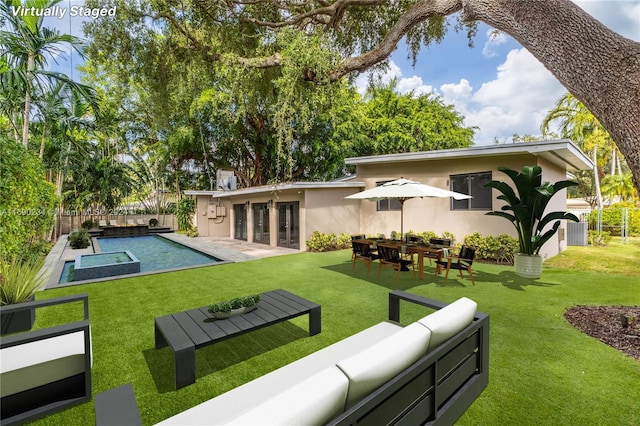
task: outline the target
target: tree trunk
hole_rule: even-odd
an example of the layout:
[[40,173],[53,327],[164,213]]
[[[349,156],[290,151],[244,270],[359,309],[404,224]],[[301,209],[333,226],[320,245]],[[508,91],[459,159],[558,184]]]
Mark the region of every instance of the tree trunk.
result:
[[[24,108],[23,116],[22,137],[22,143],[25,148],[28,148],[29,130],[29,125],[31,105],[31,82],[27,80],[26,86]],[[35,57],[30,54],[27,61],[27,79],[30,79],[32,73],[35,68]]]
[[462,0],[465,19],[482,21],[510,35],[537,58],[562,84],[594,114],[608,131],[631,168],[635,187],[640,191],[640,44],[613,32],[569,0],[522,1],[506,0]]

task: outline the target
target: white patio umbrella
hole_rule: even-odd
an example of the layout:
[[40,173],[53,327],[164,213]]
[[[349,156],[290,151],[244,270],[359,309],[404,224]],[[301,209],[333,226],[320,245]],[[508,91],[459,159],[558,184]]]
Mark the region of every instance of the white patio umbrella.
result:
[[366,199],[372,201],[377,201],[385,199],[396,199],[400,202],[401,208],[401,237],[403,234],[403,210],[405,201],[412,198],[420,198],[431,197],[444,198],[451,197],[457,200],[469,199],[473,197],[468,195],[428,185],[402,178],[388,182],[380,186],[345,197],[347,199]]

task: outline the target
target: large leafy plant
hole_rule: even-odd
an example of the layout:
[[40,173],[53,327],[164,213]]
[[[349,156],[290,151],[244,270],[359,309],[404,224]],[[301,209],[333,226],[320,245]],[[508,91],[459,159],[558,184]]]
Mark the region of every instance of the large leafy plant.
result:
[[[528,255],[537,255],[542,247],[557,231],[561,220],[579,221],[577,217],[573,214],[561,211],[556,211],[544,214],[546,207],[553,196],[563,189],[578,185],[573,181],[563,180],[552,184],[548,182],[542,182],[542,169],[538,166],[524,166],[521,172],[504,167],[500,167],[497,169],[510,177],[514,184],[515,188],[507,183],[499,181],[490,181],[484,186],[497,189],[501,194],[496,198],[507,202],[500,211],[493,211],[485,214],[502,217],[510,221],[516,228],[518,235],[520,253]],[[551,228],[545,231],[544,227],[554,222]]]

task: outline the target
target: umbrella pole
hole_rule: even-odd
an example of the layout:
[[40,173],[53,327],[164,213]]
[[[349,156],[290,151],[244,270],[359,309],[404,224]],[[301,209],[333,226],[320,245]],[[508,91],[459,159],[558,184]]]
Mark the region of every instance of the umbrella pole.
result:
[[399,199],[401,206],[401,227],[400,240],[402,243],[403,239],[403,212],[405,199]]

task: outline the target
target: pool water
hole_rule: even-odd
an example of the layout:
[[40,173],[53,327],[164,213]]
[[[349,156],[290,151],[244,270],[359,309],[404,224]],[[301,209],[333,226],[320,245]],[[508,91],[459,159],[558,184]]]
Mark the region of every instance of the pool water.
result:
[[84,267],[99,266],[107,264],[119,263],[126,262],[131,262],[132,260],[125,252],[121,251],[117,252],[103,253],[89,255],[85,255],[81,256],[81,266]]
[[[140,261],[140,272],[162,271],[177,268],[214,264],[222,261],[222,260],[190,248],[186,246],[156,235],[143,236],[110,238],[98,238],[97,242],[102,252],[114,252],[128,250]],[[59,283],[65,283],[74,281],[74,262],[65,262]]]

